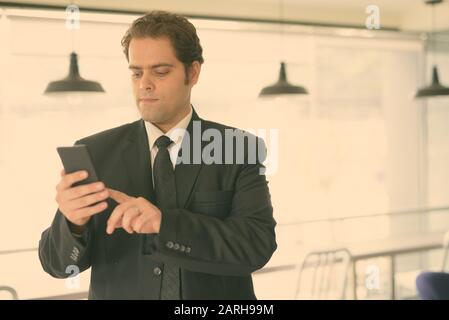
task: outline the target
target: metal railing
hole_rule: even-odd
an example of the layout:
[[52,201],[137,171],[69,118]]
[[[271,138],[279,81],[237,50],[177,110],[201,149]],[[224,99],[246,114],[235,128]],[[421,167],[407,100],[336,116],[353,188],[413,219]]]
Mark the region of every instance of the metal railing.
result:
[[449,211],[449,206],[443,206],[441,207],[437,207],[417,208],[413,209],[397,210],[380,213],[371,213],[359,215],[349,216],[344,216],[328,218],[313,219],[296,221],[297,222],[281,223],[277,226],[284,226],[301,225],[314,223],[327,222],[338,222],[347,220],[368,218],[379,217],[390,217],[408,214],[416,214],[436,212],[443,211]]
[[17,291],[13,288],[9,286],[0,286],[0,293],[1,291],[5,291],[9,293],[10,293],[13,300],[17,300],[19,299],[18,296]]

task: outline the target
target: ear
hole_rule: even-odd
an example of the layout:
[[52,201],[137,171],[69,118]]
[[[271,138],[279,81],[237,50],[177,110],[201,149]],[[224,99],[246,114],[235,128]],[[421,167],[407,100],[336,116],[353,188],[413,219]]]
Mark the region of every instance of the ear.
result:
[[197,61],[193,61],[189,69],[189,83],[191,86],[195,85],[198,81],[201,70],[201,64]]

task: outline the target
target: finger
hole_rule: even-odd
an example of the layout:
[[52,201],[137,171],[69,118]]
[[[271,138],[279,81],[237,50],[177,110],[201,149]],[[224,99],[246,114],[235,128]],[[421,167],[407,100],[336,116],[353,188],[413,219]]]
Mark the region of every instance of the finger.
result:
[[113,199],[118,203],[120,204],[125,202],[133,198],[122,192],[109,188],[110,196]]
[[87,218],[99,213],[103,211],[107,208],[107,202],[104,201],[94,206],[89,207],[80,209],[74,211],[74,216],[79,219]]
[[58,186],[58,190],[64,190],[69,188],[76,182],[81,181],[87,178],[88,176],[88,172],[84,170],[80,170],[82,171],[77,171],[63,176]]
[[71,211],[87,207],[92,205],[96,203],[107,199],[109,196],[108,190],[103,190],[103,191],[92,194],[87,195],[80,198],[69,201],[65,206],[67,210]]
[[131,226],[133,222],[134,218],[135,219],[141,214],[139,210],[136,206],[132,206],[126,210],[122,218],[122,228],[126,230],[127,232],[131,234],[134,231],[132,227]]
[[105,191],[105,187],[104,183],[100,182],[95,182],[85,185],[78,186],[71,188],[67,189],[61,192],[61,193],[60,197],[61,201],[69,201],[71,200],[80,198],[85,196],[89,194],[96,193],[101,191]]
[[137,233],[142,233],[142,231],[146,224],[151,221],[151,215],[147,215],[141,214],[133,220],[131,226],[132,230],[136,232]]
[[107,227],[106,231],[108,234],[112,234],[113,232],[117,227],[117,223],[122,220],[122,218],[125,212],[129,207],[134,205],[133,201],[129,201],[119,205],[114,209],[109,218],[107,222]]

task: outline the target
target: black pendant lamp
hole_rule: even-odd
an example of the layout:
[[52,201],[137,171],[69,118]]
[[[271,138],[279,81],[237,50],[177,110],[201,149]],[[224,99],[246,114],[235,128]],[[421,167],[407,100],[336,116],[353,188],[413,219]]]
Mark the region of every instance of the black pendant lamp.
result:
[[[49,82],[44,92],[46,94],[62,93],[85,92],[105,92],[100,83],[82,78],[79,73],[78,60],[77,54],[73,51],[70,55],[70,61],[69,72],[67,76],[61,80]],[[71,30],[72,46],[72,50],[74,47],[74,30],[80,28],[80,14],[78,6],[74,5],[73,3],[66,8],[66,27]]]
[[[272,85],[265,87],[260,91],[259,96],[260,97],[274,96],[288,94],[308,94],[308,91],[304,87],[291,84],[288,82],[286,72],[286,66],[285,62],[281,61],[278,81]],[[282,0],[279,3],[280,6],[279,11],[281,18],[281,22],[283,22],[283,4]],[[283,52],[283,26],[281,32],[281,41],[282,39],[281,49]]]
[[287,79],[285,64],[284,62],[281,62],[278,81],[274,84],[263,88],[258,96],[280,95],[281,94],[308,94],[308,91],[304,87],[300,86],[296,86],[289,83]]
[[80,76],[79,71],[78,62],[78,58],[76,52],[72,52],[70,56],[70,61],[69,74],[63,79],[57,81],[53,81],[49,83],[45,91],[45,94],[57,93],[72,92],[104,92],[104,90],[100,83],[94,81],[86,80]]
[[427,97],[440,96],[449,95],[449,87],[448,87],[441,85],[439,81],[438,70],[436,66],[433,66],[432,75],[432,81],[431,85],[421,88],[420,88],[416,94],[417,99],[418,98],[423,97]]
[[[432,75],[432,83],[428,86],[423,87],[418,90],[415,96],[417,98],[422,98],[440,96],[444,96],[449,95],[449,87],[443,86],[445,85],[440,84],[439,79],[437,66],[433,64]],[[434,27],[434,5],[443,2],[443,0],[426,0],[426,4],[432,5],[432,34],[436,33],[435,32]],[[435,54],[435,47],[433,51],[433,54]],[[435,42],[435,40],[432,41]]]

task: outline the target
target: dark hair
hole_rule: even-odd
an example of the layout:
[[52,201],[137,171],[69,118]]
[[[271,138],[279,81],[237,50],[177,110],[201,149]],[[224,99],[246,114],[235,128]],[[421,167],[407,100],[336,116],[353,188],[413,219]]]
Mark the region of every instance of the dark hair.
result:
[[185,17],[172,13],[164,11],[152,11],[135,20],[122,38],[121,42],[125,56],[129,61],[129,55],[128,53],[130,41],[134,38],[140,38],[151,37],[153,38],[168,37],[174,49],[175,55],[184,65],[186,76],[193,61],[198,61],[201,65],[204,61],[202,54],[202,48],[198,37],[194,25],[188,21]]

